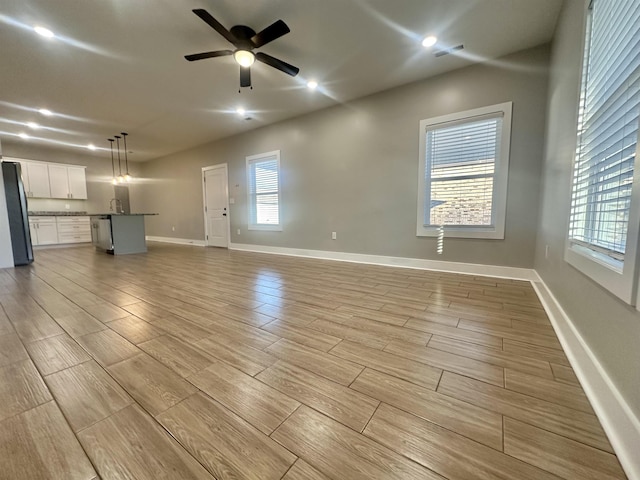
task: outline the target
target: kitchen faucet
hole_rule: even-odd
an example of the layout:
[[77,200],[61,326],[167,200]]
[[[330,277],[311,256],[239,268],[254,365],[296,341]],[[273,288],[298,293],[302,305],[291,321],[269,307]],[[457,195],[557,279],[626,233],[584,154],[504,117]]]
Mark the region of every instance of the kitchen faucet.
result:
[[[113,211],[113,203],[115,200],[116,204],[116,213],[124,213],[124,212],[121,199],[116,198],[112,198],[110,201],[110,211]],[[118,204],[120,204],[120,211],[118,211]]]

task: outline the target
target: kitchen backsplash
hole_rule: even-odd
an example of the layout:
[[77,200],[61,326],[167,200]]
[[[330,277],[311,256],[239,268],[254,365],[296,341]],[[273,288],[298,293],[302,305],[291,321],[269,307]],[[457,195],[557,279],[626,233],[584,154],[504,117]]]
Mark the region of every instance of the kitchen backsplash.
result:
[[[31,198],[27,198],[28,206],[28,211],[44,211],[48,212],[69,211],[87,211],[87,200],[61,199],[53,199]],[[69,208],[66,207],[67,204]]]

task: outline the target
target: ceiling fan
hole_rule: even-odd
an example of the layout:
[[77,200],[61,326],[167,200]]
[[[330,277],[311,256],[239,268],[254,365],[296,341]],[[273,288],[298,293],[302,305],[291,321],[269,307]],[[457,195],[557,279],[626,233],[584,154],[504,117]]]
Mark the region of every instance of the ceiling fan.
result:
[[234,59],[240,66],[240,87],[251,87],[251,77],[250,68],[255,60],[264,63],[294,77],[300,72],[298,68],[281,60],[261,52],[254,53],[253,50],[261,47],[273,41],[290,32],[289,28],[284,21],[278,20],[258,33],[249,27],[242,25],[237,25],[228,30],[204,9],[194,9],[193,12],[235,47],[235,50],[222,50],[186,55],[185,60],[193,61],[216,57],[233,55]]

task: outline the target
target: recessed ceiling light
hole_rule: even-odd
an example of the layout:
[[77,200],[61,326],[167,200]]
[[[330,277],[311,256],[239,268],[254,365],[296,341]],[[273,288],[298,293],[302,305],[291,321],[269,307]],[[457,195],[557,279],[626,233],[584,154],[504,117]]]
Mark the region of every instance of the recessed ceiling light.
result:
[[307,87],[312,90],[314,90],[318,87],[318,83],[316,81],[312,80],[307,83]]
[[53,113],[49,110],[44,108],[40,108],[42,109],[39,109],[39,113],[46,116],[51,116],[52,114]]
[[430,35],[432,36],[428,36],[423,39],[422,44],[425,47],[429,47],[433,46],[437,43],[437,39],[438,40],[436,36]]
[[29,135],[23,132],[22,132],[18,134],[19,137],[23,139],[28,139],[29,137]]
[[240,107],[236,109],[236,113],[241,116],[245,115],[246,111],[244,108]]
[[44,27],[40,26],[34,26],[34,31],[40,35],[47,38],[52,38],[56,35],[50,30]]
[[87,147],[88,149],[93,151],[96,150],[96,146],[93,144],[88,144]]
[[39,125],[37,123],[33,122],[27,122],[27,126],[28,126],[33,129],[38,129],[39,127]]

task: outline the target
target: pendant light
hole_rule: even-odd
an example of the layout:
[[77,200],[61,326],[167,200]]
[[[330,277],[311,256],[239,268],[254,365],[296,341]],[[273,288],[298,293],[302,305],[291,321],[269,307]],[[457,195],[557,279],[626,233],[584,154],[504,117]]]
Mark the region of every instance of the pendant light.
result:
[[126,173],[124,177],[124,179],[127,183],[131,181],[131,175],[129,174],[128,165],[128,158],[127,147],[126,138],[128,134],[128,133],[124,132],[120,132],[123,137],[124,145],[125,163],[126,169]]
[[117,178],[117,183],[122,183],[124,182],[124,178],[122,174],[121,163],[120,150],[120,146],[119,141],[121,137],[117,135],[113,136],[115,137],[117,144],[117,152],[119,168],[119,174]]
[[108,140],[110,143],[111,158],[112,164],[112,184],[116,185],[117,184],[117,180],[115,174],[114,158],[113,151],[113,145],[114,139],[110,138]]

